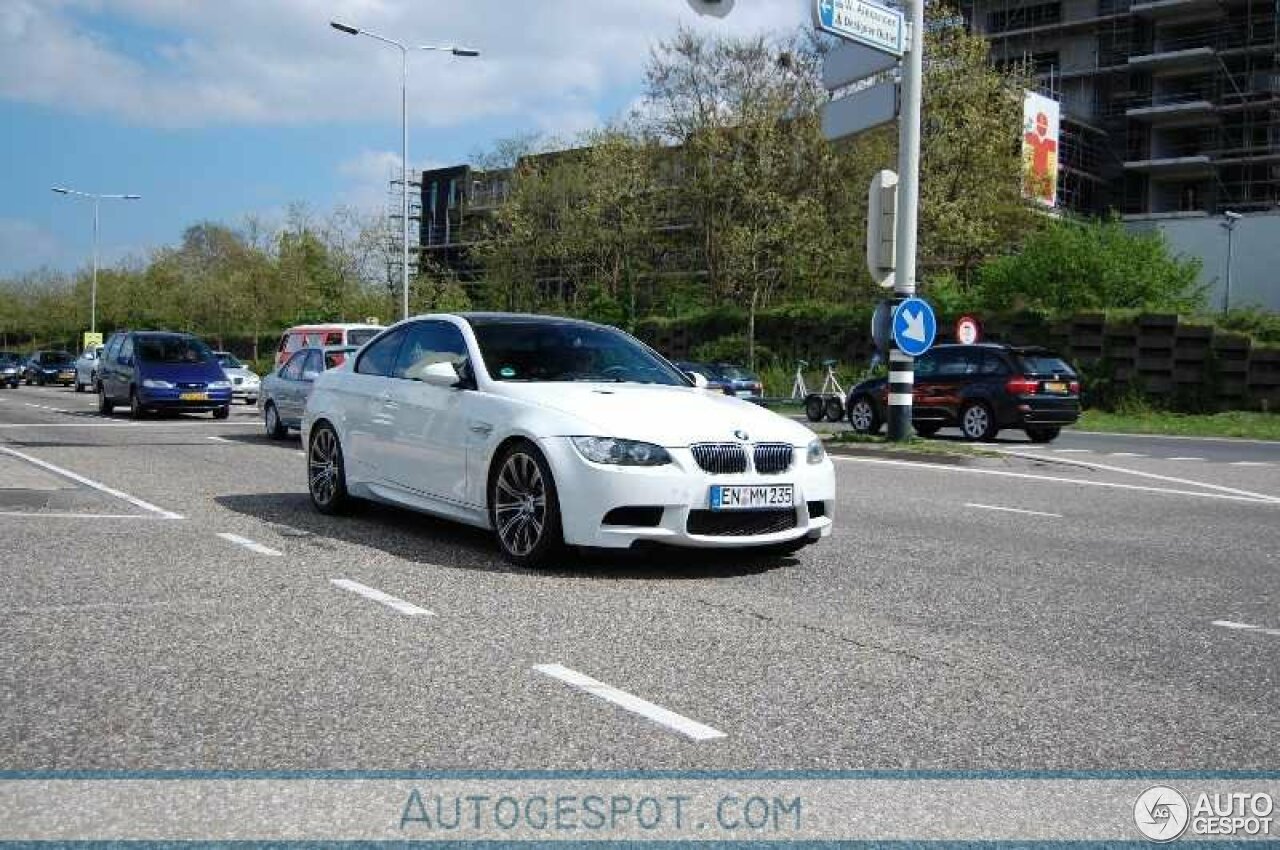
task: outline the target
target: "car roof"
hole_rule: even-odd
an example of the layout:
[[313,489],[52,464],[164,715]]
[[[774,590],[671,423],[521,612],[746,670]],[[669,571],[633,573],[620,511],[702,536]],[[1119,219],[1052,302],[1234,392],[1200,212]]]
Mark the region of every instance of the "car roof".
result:
[[955,343],[944,343],[933,346],[930,350],[976,349],[985,349],[1003,351],[1020,354],[1053,354],[1051,350],[1045,347],[1032,345],[1022,346],[1003,343],[987,342],[980,342],[971,344]]
[[466,312],[453,314],[473,325],[481,325],[494,323],[565,324],[597,328],[604,328],[608,326],[581,319],[550,315],[507,312]]

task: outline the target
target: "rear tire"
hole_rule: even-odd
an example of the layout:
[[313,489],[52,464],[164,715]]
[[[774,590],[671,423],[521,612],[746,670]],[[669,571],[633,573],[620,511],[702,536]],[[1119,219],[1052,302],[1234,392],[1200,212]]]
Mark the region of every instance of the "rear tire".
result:
[[264,427],[267,435],[270,439],[277,440],[283,440],[287,435],[288,429],[280,420],[276,407],[273,403],[268,403],[264,411]]
[[99,385],[98,390],[99,403],[98,406],[99,413],[104,416],[110,416],[114,409],[114,404],[107,397],[104,386]]
[[839,422],[843,420],[844,416],[844,406],[842,400],[838,397],[833,397],[826,399],[824,406],[824,412],[827,420],[833,422]]
[[881,416],[873,400],[865,395],[861,395],[854,399],[849,408],[848,413],[849,422],[855,433],[871,435],[878,433],[882,426]]
[[504,558],[515,565],[526,568],[543,567],[564,551],[564,542],[557,491],[549,465],[539,450],[529,441],[520,441],[509,446],[495,462],[488,490],[489,517]]
[[823,398],[816,394],[811,394],[806,398],[804,403],[806,416],[810,422],[819,422],[824,418],[825,410],[825,403]]
[[972,441],[979,441],[988,442],[994,440],[999,430],[996,424],[994,416],[990,408],[982,402],[970,402],[964,406],[961,412],[961,428],[966,438]]
[[1049,443],[1059,436],[1061,429],[1060,427],[1027,427],[1025,432],[1032,443]]
[[343,453],[337,433],[327,422],[316,426],[311,433],[307,453],[308,485],[309,493],[313,506],[320,512],[327,515],[339,515],[350,511],[352,500],[346,486]]

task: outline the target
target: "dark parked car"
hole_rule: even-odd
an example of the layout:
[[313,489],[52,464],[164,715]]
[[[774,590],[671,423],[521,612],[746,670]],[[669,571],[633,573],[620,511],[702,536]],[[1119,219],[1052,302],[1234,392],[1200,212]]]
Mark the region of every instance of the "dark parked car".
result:
[[0,387],[18,388],[24,368],[21,356],[14,352],[0,352]]
[[117,404],[128,405],[132,416],[137,419],[150,410],[185,411],[211,411],[216,419],[227,419],[232,398],[232,386],[213,352],[204,342],[189,334],[168,332],[142,331],[116,333],[108,342],[100,361],[99,372],[99,410],[108,415]]
[[27,385],[37,384],[42,386],[50,384],[72,385],[75,380],[75,359],[70,353],[63,351],[42,350],[34,352],[25,365],[24,377]]
[[763,385],[759,377],[749,371],[743,366],[725,363],[710,364],[720,377],[721,382],[726,386],[727,393],[742,398],[750,400],[758,400],[763,397]]
[[[930,437],[943,427],[958,426],[969,440],[992,440],[1001,429],[1022,429],[1033,442],[1049,442],[1057,437],[1062,427],[1076,422],[1080,411],[1080,385],[1076,371],[1061,358],[1046,349],[992,344],[940,345],[916,359],[913,399],[913,425],[919,434]],[[858,383],[849,393],[847,410],[851,426],[860,433],[877,433],[886,419],[888,387],[886,377]]]

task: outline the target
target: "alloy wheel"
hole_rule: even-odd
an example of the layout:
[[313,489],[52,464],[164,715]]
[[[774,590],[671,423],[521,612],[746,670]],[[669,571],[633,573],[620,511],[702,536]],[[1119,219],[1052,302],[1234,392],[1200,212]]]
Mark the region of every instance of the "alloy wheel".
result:
[[972,405],[966,409],[964,414],[963,429],[966,436],[971,439],[982,439],[989,431],[990,416],[986,408],[980,405]]
[[312,440],[308,460],[309,486],[313,497],[318,504],[327,506],[333,502],[338,492],[340,455],[336,436],[331,429],[325,428],[318,431]]
[[852,407],[850,413],[850,420],[855,430],[861,433],[870,432],[874,418],[874,412],[869,402],[865,399],[859,399]]
[[504,547],[514,556],[522,557],[531,553],[541,540],[547,520],[547,501],[546,484],[536,461],[526,453],[517,451],[507,458],[496,478],[494,508],[497,533]]

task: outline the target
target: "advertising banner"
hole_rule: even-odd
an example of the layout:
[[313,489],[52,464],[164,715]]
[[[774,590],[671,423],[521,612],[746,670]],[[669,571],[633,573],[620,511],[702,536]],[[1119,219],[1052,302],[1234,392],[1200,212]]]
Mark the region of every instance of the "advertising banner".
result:
[[1060,109],[1058,102],[1029,90],[1025,95],[1024,104],[1022,145],[1023,165],[1023,192],[1024,196],[1048,207],[1056,207],[1059,163]]

